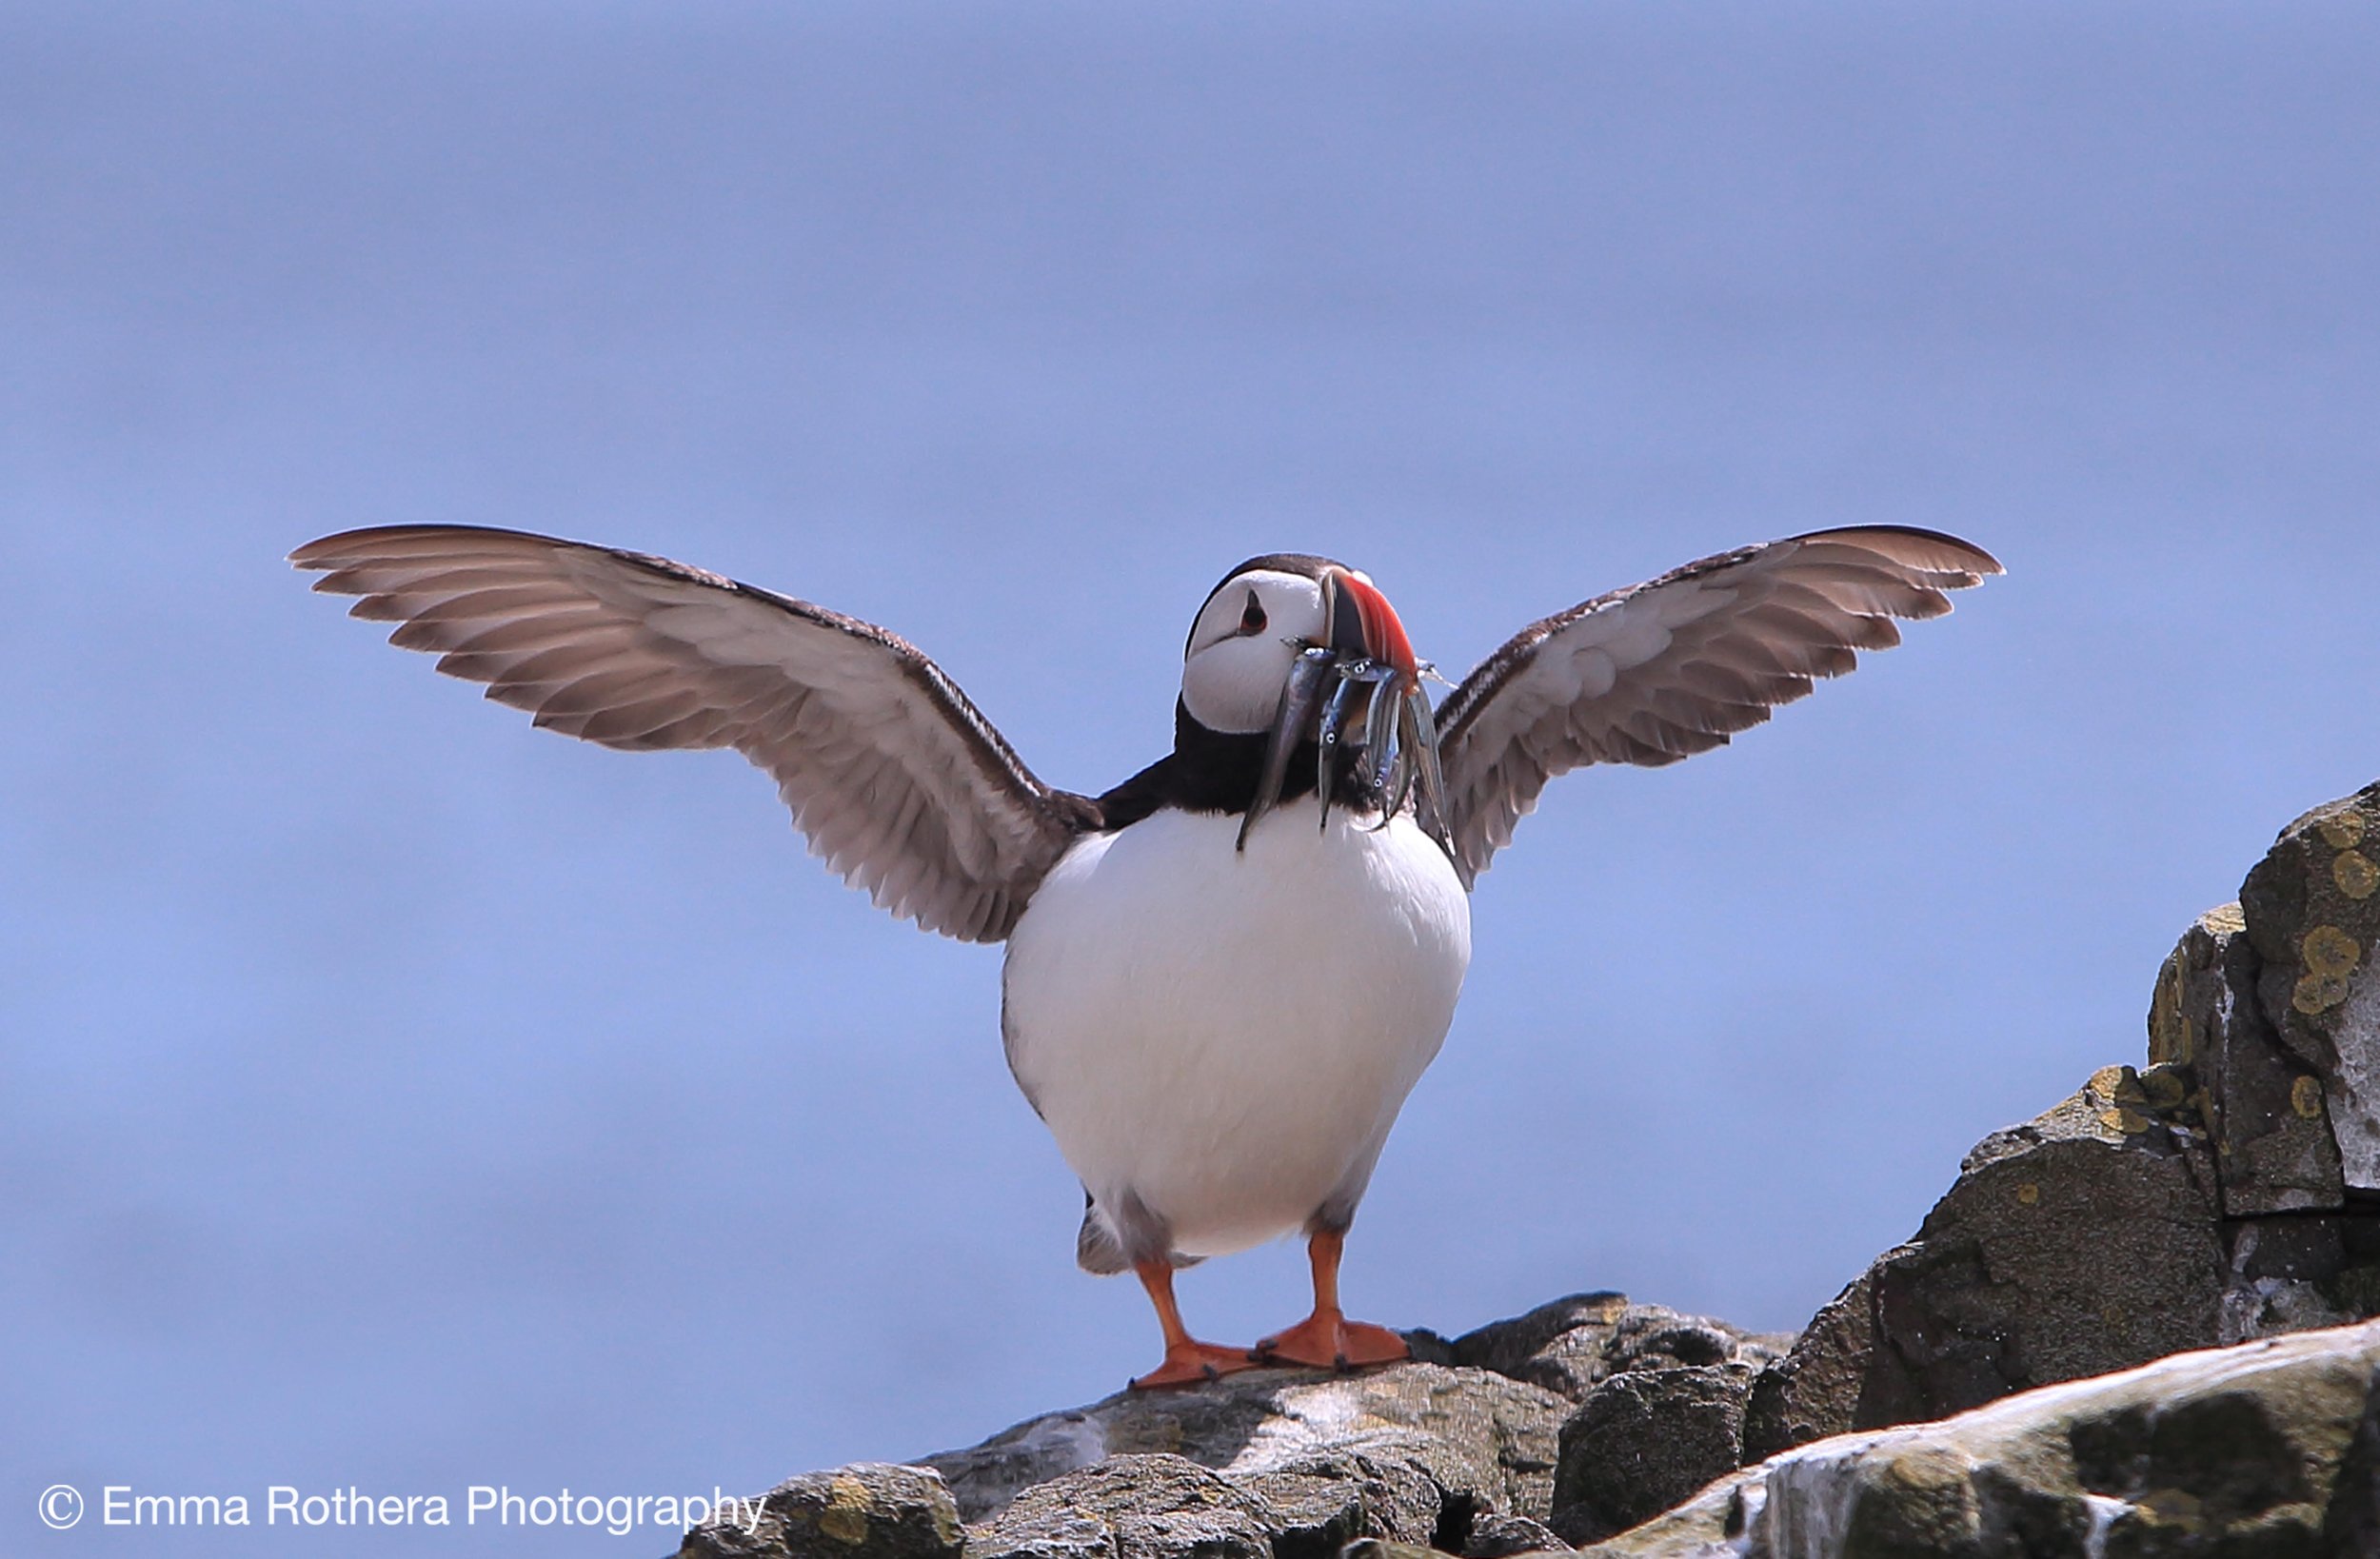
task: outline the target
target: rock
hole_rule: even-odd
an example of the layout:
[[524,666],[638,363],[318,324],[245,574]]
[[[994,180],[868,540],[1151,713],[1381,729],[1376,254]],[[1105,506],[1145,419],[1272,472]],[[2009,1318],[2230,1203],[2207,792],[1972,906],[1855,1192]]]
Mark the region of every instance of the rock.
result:
[[925,1458],[943,1475],[968,1522],[997,1524],[1024,1492],[1111,1458],[1159,1454],[1205,1468],[1263,1502],[1270,1530],[1290,1546],[1326,1554],[1359,1534],[1459,1547],[1477,1515],[1492,1512],[1543,1516],[1550,1507],[1559,1424],[1571,1405],[1549,1391],[1487,1371],[1410,1363],[1344,1377],[1284,1370],[1251,1371],[1188,1391],[1120,1393],[1091,1407],[1027,1421],[972,1449]]
[[1747,1559],[2034,1559],[2249,1553],[2275,1558],[2371,1554],[2380,1450],[2380,1323],[2365,1323],[2172,1356],[2120,1374],[2031,1391],[1937,1423],[1842,1435],[1790,1450],[1717,1483],[1679,1509],[1581,1553],[1597,1559],[1676,1559],[1722,1552]]
[[[1275,1548],[1286,1559],[1331,1559],[1346,1542],[1367,1534],[1427,1546],[1450,1526],[1447,1491],[1408,1458],[1380,1458],[1342,1451],[1303,1458],[1271,1470],[1241,1474],[1238,1481],[1264,1499],[1275,1512]],[[1467,1504],[1453,1511],[1453,1526],[1460,1526],[1471,1510]]]
[[1571,1547],[1543,1523],[1524,1516],[1496,1513],[1477,1517],[1462,1549],[1464,1559],[1505,1559],[1516,1554],[1567,1551]]
[[1742,1458],[1745,1408],[1755,1372],[1749,1365],[1734,1362],[1624,1371],[1602,1381],[1562,1427],[1550,1525],[1561,1537],[1575,1543],[1605,1537],[1652,1518],[1737,1468]]
[[2194,1102],[2212,1135],[2222,1213],[2234,1218],[2342,1206],[2344,1190],[2339,1155],[2326,1117],[2320,1076],[2314,1068],[2284,1046],[2266,1017],[2257,993],[2261,965],[2238,904],[2211,910],[2188,930],[2159,973],[2151,1004],[2149,1056],[2155,1067],[2187,1068],[2199,1093]]
[[1121,1454],[1025,1490],[996,1517],[967,1533],[967,1559],[1270,1559],[1277,1515],[1261,1497],[1180,1454]]
[[2293,822],[2242,884],[2241,900],[2245,931],[2261,964],[2254,986],[2264,1017],[2291,1056],[2321,1080],[2322,1110],[2338,1153],[2344,1185],[2350,1192],[2380,1192],[2380,977],[2369,956],[2380,939],[2380,782],[2311,813]]
[[1794,1337],[1762,1336],[1605,1292],[1576,1294],[1455,1338],[1410,1332],[1414,1362],[1354,1376],[1256,1371],[1185,1391],[1133,1393],[1033,1420],[923,1468],[857,1467],[791,1481],[767,1495],[755,1531],[719,1523],[688,1534],[686,1559],[1418,1559],[1432,1552],[1488,1559],[1589,1542],[1594,1554],[1779,1556],[2349,1554],[2380,1557],[2380,1329],[2339,1324],[2380,1310],[2380,785],[2293,822],[2228,905],[2190,926],[2154,981],[2146,1067],[2110,1066],[2039,1118],[1984,1138],[1912,1239],[1883,1253]]
[[1857,1423],[1859,1401],[1874,1342],[1874,1289],[1871,1274],[1864,1273],[1817,1312],[1792,1350],[1758,1374],[1747,1402],[1742,1460],[1755,1463],[1790,1447],[1847,1430]]
[[1683,1314],[1660,1306],[1633,1305],[1623,1293],[1601,1292],[1568,1296],[1539,1307],[1519,1317],[1484,1326],[1447,1344],[1452,1363],[1487,1370],[1538,1386],[1579,1403],[1610,1374],[1633,1369],[1689,1367],[1740,1362],[1756,1369],[1783,1356],[1795,1339],[1789,1334],[1751,1334],[1721,1321]]
[[2380,1185],[2380,983],[2366,954],[2380,932],[2373,856],[2380,853],[2380,784],[2299,818],[2249,875],[2238,904],[2212,911],[2187,932],[2160,975],[2150,1016],[2152,1059],[2189,1072],[2212,1135],[2230,1267],[2221,1334],[2231,1341],[2328,1324],[2380,1312],[2380,1220],[2371,1193]]
[[2112,1067],[2035,1121],[1990,1135],[1966,1157],[1958,1179],[1929,1214],[1914,1240],[1888,1253],[1816,1318],[1786,1358],[1764,1372],[1748,1414],[1747,1451],[1757,1454],[1827,1434],[1943,1416],[2024,1389],[2129,1368],[2177,1349],[2217,1343],[2228,1260],[2215,1210],[2211,1158],[2187,1100],[2167,1091],[2161,1106],[2132,1068]]
[[689,1531],[679,1551],[680,1559],[960,1559],[965,1536],[955,1504],[941,1476],[929,1469],[861,1463],[833,1471],[799,1476],[776,1487],[764,1497],[762,1516],[749,1532],[734,1519],[704,1523]]

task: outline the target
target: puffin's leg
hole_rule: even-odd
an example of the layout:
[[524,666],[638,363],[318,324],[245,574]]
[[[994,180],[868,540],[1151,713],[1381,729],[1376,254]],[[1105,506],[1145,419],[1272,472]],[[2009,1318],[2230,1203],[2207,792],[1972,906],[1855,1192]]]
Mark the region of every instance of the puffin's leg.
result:
[[1344,1241],[1344,1229],[1317,1229],[1308,1239],[1315,1300],[1313,1314],[1293,1328],[1259,1342],[1255,1352],[1267,1363],[1287,1362],[1319,1368],[1343,1370],[1407,1359],[1411,1352],[1402,1336],[1383,1327],[1346,1320],[1339,1305],[1338,1273]]
[[1200,1383],[1233,1372],[1256,1368],[1257,1361],[1248,1351],[1197,1341],[1190,1336],[1180,1319],[1172,1288],[1174,1266],[1162,1258],[1136,1263],[1134,1268],[1157,1311],[1165,1342],[1165,1359],[1159,1369],[1130,1382],[1134,1390]]

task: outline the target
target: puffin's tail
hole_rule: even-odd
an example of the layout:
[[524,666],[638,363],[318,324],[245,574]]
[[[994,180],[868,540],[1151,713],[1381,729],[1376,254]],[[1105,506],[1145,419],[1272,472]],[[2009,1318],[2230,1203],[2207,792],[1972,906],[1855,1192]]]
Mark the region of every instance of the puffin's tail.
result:
[[[1079,1266],[1094,1275],[1117,1275],[1133,1269],[1121,1238],[1086,1187],[1084,1212],[1078,1236],[1076,1256]],[[1204,1257],[1187,1255],[1175,1250],[1167,1255],[1172,1266],[1178,1269],[1197,1265]]]

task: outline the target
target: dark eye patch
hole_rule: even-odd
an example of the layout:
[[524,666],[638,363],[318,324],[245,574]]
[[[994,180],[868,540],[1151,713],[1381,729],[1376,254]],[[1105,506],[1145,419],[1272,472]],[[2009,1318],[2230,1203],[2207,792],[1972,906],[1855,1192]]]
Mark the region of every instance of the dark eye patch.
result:
[[1240,625],[1239,632],[1244,636],[1262,632],[1267,624],[1267,618],[1255,590],[1250,589]]

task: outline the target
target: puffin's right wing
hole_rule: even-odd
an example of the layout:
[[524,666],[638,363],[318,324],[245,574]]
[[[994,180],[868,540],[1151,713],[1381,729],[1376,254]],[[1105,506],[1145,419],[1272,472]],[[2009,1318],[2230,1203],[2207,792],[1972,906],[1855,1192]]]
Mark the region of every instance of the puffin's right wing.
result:
[[935,662],[899,637],[864,622],[660,558],[525,533],[464,526],[392,526],[351,531],[309,543],[289,556],[298,568],[326,571],[315,589],[362,596],[350,615],[399,623],[390,642],[441,655],[438,670],[488,684],[487,697],[532,712],[536,724],[623,750],[732,747],[772,775],[813,853],[891,912],[963,940],[995,941],[1006,937],[1044,872],[1099,815],[1093,801],[1042,784]]
[[1973,586],[2003,568],[1988,553],[1954,537],[1906,527],[1861,526],[1807,534],[1703,559],[1639,585],[1610,593],[1529,625],[1476,668],[1438,710],[1437,724],[1446,791],[1445,820],[1455,862],[1467,883],[1486,867],[1552,777],[1593,762],[1662,765],[1727,742],[1731,734],[1766,720],[1773,707],[1809,694],[1815,679],[1852,671],[1858,650],[1881,650],[1900,642],[1893,618],[1926,619],[1951,611],[1944,591]]

